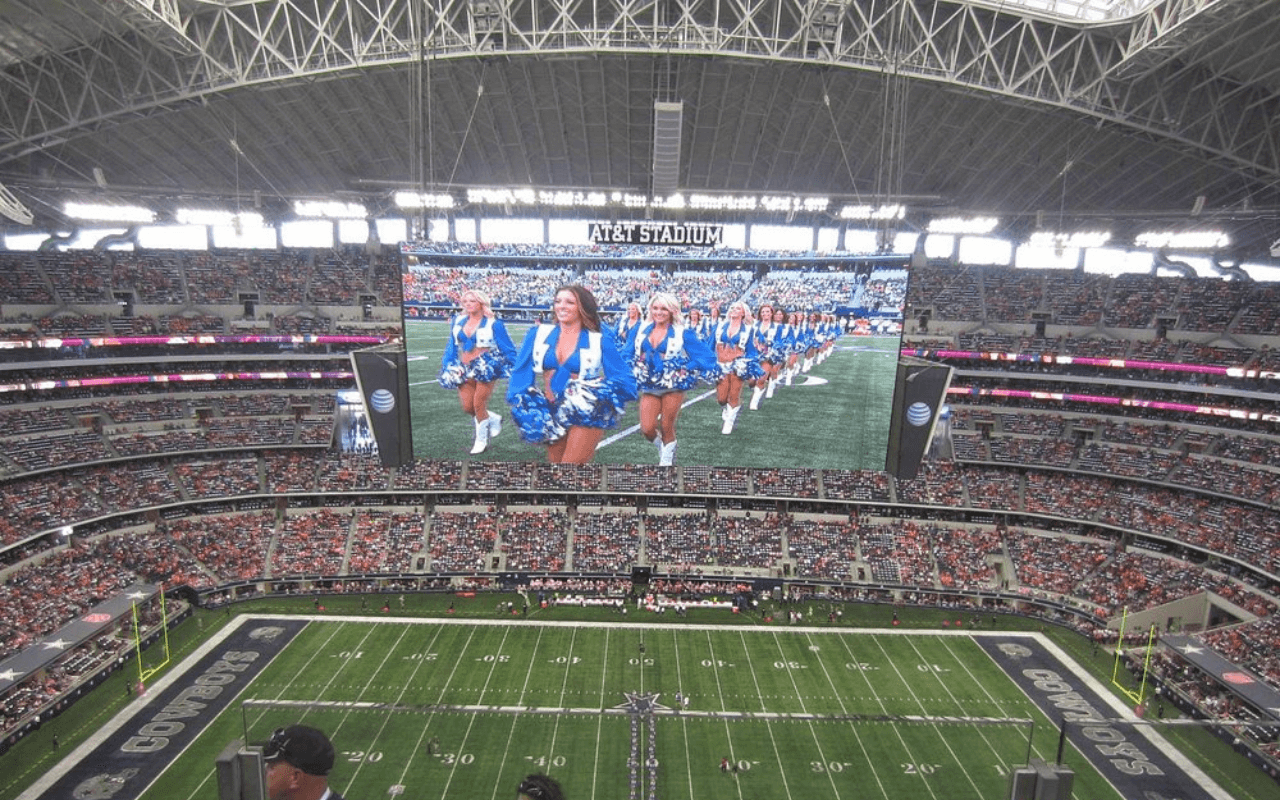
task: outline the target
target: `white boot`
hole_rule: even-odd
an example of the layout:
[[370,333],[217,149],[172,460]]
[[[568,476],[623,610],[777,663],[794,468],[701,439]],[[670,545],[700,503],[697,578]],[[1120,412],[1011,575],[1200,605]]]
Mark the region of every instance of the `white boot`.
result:
[[793,379],[795,372],[795,368],[789,368],[786,373],[785,380],[785,386],[793,386]]
[[500,433],[502,429],[502,416],[489,410],[488,415],[488,437],[491,439],[497,437]]
[[734,427],[735,422],[741,406],[729,406],[727,411],[721,433],[727,435],[731,433]]
[[664,449],[665,445],[659,433],[652,442],[655,446],[658,452],[660,461],[658,465],[662,465],[661,460],[664,456]]
[[764,390],[758,386],[752,388],[752,394],[749,406],[750,410],[758,410],[762,398],[764,394]]
[[777,378],[768,380],[767,388],[765,396],[766,399],[773,399],[777,383]]
[[669,443],[663,443],[659,437],[658,442],[660,446],[660,455],[659,466],[673,466],[677,447],[676,439]]
[[475,437],[473,445],[470,451],[471,454],[479,454],[486,450],[490,435],[490,422],[487,418],[485,421],[475,421]]
[[803,364],[801,368],[801,372],[807,373],[811,370],[813,362],[813,358],[804,358]]

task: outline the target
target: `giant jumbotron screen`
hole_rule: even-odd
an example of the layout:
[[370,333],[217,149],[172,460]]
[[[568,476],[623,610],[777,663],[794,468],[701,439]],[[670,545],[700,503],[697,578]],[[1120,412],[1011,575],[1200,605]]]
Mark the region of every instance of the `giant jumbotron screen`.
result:
[[[676,420],[676,466],[881,470],[885,468],[910,259],[899,257],[799,256],[714,248],[677,248],[662,246],[561,246],[416,243],[403,245],[403,312],[414,458],[518,462],[547,461],[547,447],[523,441],[507,401],[509,378],[494,381],[486,409],[503,418],[501,429],[478,454],[472,454],[478,436],[473,415],[464,410],[460,391],[441,384],[442,367],[464,291],[475,289],[487,295],[517,352],[538,322],[548,322],[556,288],[573,283],[588,288],[600,306],[603,326],[613,333],[631,303],[646,307],[656,291],[677,297],[687,326],[695,308],[705,322],[717,306],[725,319],[732,303],[744,302],[755,319],[766,304],[794,324],[804,317],[804,331],[822,330],[815,336],[796,336],[769,389],[769,376],[760,381],[742,384],[738,411],[728,434],[714,373],[684,393]],[[639,403],[633,400],[616,426],[606,430],[592,461],[606,465],[658,465],[661,453],[640,428]],[[636,352],[611,333],[625,362],[635,363]]]

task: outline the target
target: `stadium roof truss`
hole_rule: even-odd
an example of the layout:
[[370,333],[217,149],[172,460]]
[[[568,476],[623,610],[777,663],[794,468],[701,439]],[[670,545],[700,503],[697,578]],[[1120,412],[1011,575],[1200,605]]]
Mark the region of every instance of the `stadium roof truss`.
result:
[[[135,151],[120,133],[143,121],[192,113],[238,95],[234,116],[258,131],[285,123],[264,90],[350,79],[417,64],[470,64],[471,84],[433,110],[442,118],[472,117],[460,131],[495,156],[492,164],[437,169],[427,176],[432,183],[510,181],[521,176],[568,187],[583,178],[569,170],[535,170],[502,161],[508,143],[485,132],[529,125],[529,108],[486,109],[474,126],[487,65],[501,73],[518,57],[570,65],[571,75],[523,70],[524,88],[583,127],[562,133],[536,122],[527,147],[559,161],[584,150],[611,164],[585,178],[597,188],[638,185],[637,170],[617,166],[653,132],[637,128],[638,108],[596,114],[574,108],[614,89],[595,57],[663,60],[674,73],[706,55],[836,73],[900,77],[975,101],[1066,115],[1123,138],[1129,148],[1157,145],[1210,170],[1199,188],[1147,186],[1149,207],[1186,207],[1198,193],[1224,204],[1243,196],[1270,202],[1280,181],[1280,62],[1280,0],[1048,0],[947,2],[940,0],[480,0],[120,0],[9,0],[0,28],[0,181],[87,181],[96,164],[126,184],[227,185],[233,147],[213,159],[208,142],[236,134],[189,121],[170,150]],[[281,194],[322,191],[323,153],[359,146],[364,137],[337,123],[309,136],[334,139],[251,165],[270,189]],[[409,91],[366,102],[378,92],[360,89],[334,97],[336,113],[393,114],[388,126],[408,126]],[[800,184],[800,175],[706,179],[704,188],[776,190]],[[394,167],[341,176],[348,184],[329,188],[413,171],[406,154]],[[1029,185],[1046,185],[1069,168],[1071,158],[1054,156]],[[690,158],[722,158],[732,124],[704,149],[688,148]],[[747,94],[754,88],[703,78],[697,90]],[[786,125],[776,120],[761,150],[785,146]],[[969,169],[999,164],[1008,140],[981,162],[966,154]],[[1038,201],[1025,190],[1000,202],[1028,209]],[[924,161],[903,165],[906,176],[929,169]],[[453,152],[447,138],[431,140],[442,155]],[[692,116],[694,126],[731,123]],[[199,166],[188,149],[211,161]],[[819,180],[812,191],[834,193]],[[789,92],[777,86],[771,104]],[[456,67],[450,80],[467,84]],[[1116,197],[1101,186],[1098,197]]]

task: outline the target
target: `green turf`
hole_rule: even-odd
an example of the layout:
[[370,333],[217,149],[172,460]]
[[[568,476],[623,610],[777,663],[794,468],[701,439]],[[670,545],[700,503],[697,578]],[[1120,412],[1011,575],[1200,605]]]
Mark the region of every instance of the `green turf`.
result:
[[[862,337],[842,336],[831,356],[807,375],[797,376],[792,386],[778,386],[774,398],[763,401],[758,411],[749,410],[750,389],[744,389],[741,411],[734,432],[730,436],[721,435],[721,409],[710,386],[689,391],[677,427],[678,465],[879,470],[884,469],[899,341],[896,337]],[[444,322],[406,321],[406,346],[409,357],[410,403],[416,459],[467,459],[474,433],[473,425],[458,403],[456,392],[443,389],[435,383],[448,329]],[[618,430],[610,431],[595,460],[604,464],[657,464],[656,450],[635,430],[639,412],[632,402]],[[474,458],[490,461],[542,461],[543,449],[522,442],[509,424],[484,454]],[[507,383],[500,380],[488,408],[509,418],[504,396]],[[527,328],[513,326],[510,332],[518,346]]]
[[[301,719],[331,732],[341,758],[332,782],[350,798],[373,798],[398,792],[418,798],[507,798],[525,773],[544,770],[560,780],[573,800],[626,797],[629,789],[630,716],[607,711],[625,702],[627,692],[658,692],[658,702],[673,706],[677,690],[691,696],[690,714],[656,716],[657,796],[667,800],[702,798],[931,797],[959,800],[998,797],[1006,790],[1008,770],[1026,762],[1029,724],[976,726],[933,721],[907,722],[838,719],[840,715],[1017,718],[1037,719],[1033,754],[1051,759],[1056,742],[1052,726],[968,638],[924,634],[805,633],[786,628],[716,628],[511,624],[487,625],[388,622],[315,621],[246,691],[251,704],[228,711],[143,797],[192,798],[211,794],[213,756],[247,727],[251,739],[264,739],[272,729]],[[1118,795],[1073,753],[1077,796],[1101,799]],[[426,741],[439,736],[442,754],[427,755]],[[641,726],[641,760],[647,759],[648,726]],[[719,772],[721,757],[738,765],[737,774]],[[343,703],[385,703],[393,707],[354,707]]]
[[[669,733],[665,719],[659,730],[659,743],[664,779],[685,787],[679,796],[699,797],[724,795],[739,800],[738,787],[743,787],[743,798],[757,793],[752,780],[771,785],[781,780],[779,771],[764,773],[756,757],[739,757],[748,754],[746,734],[761,720],[722,722],[710,735],[706,720],[685,718],[677,721],[677,733]],[[62,755],[69,752],[125,705],[128,697],[124,690],[127,680],[136,679],[136,666],[128,665],[89,695],[18,743],[0,759],[0,800],[12,800]],[[1165,728],[1164,736],[1183,748],[1189,757],[1238,800],[1269,800],[1275,796],[1275,784],[1265,773],[1202,729]],[[618,737],[625,737],[625,720],[598,713],[593,716],[594,726],[578,720],[571,735],[568,727],[561,727],[554,744],[519,752],[512,760],[518,763],[509,771],[483,777],[487,782],[526,770],[543,769],[558,775],[581,755],[588,755],[593,764],[602,758],[606,746],[617,748]],[[165,774],[162,786],[171,787],[175,797],[213,797],[212,774],[206,769],[223,743],[243,736],[243,716],[239,708],[219,719],[183,760]],[[183,623],[170,636],[175,658],[170,671],[203,640],[242,611],[294,614],[314,612],[310,597],[270,597],[250,602],[232,609],[197,610],[196,617]],[[998,630],[1040,630],[1104,685],[1109,683],[1113,660],[1106,650],[1095,652],[1087,640],[1073,632],[1029,618],[1002,615],[993,623]],[[443,617],[448,607],[457,604],[451,617],[467,620],[495,620],[494,602],[507,596],[484,595],[473,599],[457,599],[452,595],[409,594],[404,609],[396,611],[399,616],[427,620]],[[418,723],[409,725],[408,735],[415,739],[407,746],[418,754],[398,766],[397,775],[409,768],[421,769],[423,760],[417,738],[423,726],[464,718],[458,713],[439,713],[433,716],[406,711],[380,716],[367,712],[335,716],[339,737],[359,720],[381,725],[384,719],[412,716]],[[761,615],[729,615],[719,611],[694,610],[684,619],[667,620],[673,628],[688,627],[689,623],[719,624],[724,628],[715,637],[725,634],[732,640],[739,628],[753,629],[764,626]],[[893,607],[874,604],[850,604],[841,606],[843,615],[832,631],[888,627]],[[908,607],[899,608],[900,628],[920,632],[927,643],[938,638],[928,634],[943,628],[942,621],[954,617],[954,612]],[[343,784],[353,786],[352,800],[381,796],[387,789],[362,791],[365,772],[350,765],[387,760],[389,749],[373,749],[353,762],[344,760],[336,771]],[[624,798],[626,774],[620,769],[593,773],[594,783],[587,786],[590,796]],[[848,732],[834,746],[843,748],[839,759],[812,758],[805,768],[831,771],[833,765],[851,780],[858,774],[844,766],[844,761],[855,762],[842,754],[858,748],[858,739]],[[703,667],[700,659],[689,661],[682,650],[677,677],[690,695],[694,695],[694,681],[715,686],[714,674],[698,676]],[[586,622],[617,622],[615,613],[593,608],[557,608],[553,613],[556,620],[576,620]],[[361,595],[338,595],[328,598],[326,605],[336,618],[361,613]],[[889,742],[885,746],[902,747],[893,730],[886,725],[869,725],[870,733],[858,732],[864,742]],[[731,753],[747,770],[738,772],[738,779],[725,781],[714,765],[731,754],[724,747],[732,742],[736,747]],[[1057,731],[1042,721],[1036,724],[1033,740],[1036,753],[1042,756],[1051,748]],[[840,797],[879,797],[882,790],[866,770],[856,780],[859,786],[873,786],[864,793],[842,792]],[[581,665],[548,663],[536,680],[540,685]],[[1001,697],[1011,689],[1000,674],[991,675],[988,671],[974,672]],[[991,739],[1002,754],[1010,748],[1023,751],[1014,759],[1019,763],[1026,759],[1024,734],[1015,731],[1016,740],[1009,744]],[[769,723],[779,740],[788,742],[799,728],[798,722]],[[1090,800],[1115,796],[1109,789],[1093,794],[1079,788],[1074,797]],[[530,719],[517,723],[507,722],[504,734],[522,736]],[[458,766],[457,775],[465,777],[463,768],[474,764],[474,751]],[[55,733],[61,740],[62,750],[53,753],[49,743]],[[1084,773],[1079,757],[1071,751],[1067,761]],[[981,665],[986,658],[970,647],[962,651],[977,659]],[[930,796],[917,785],[907,797]],[[646,649],[661,646],[651,633],[646,641]],[[447,765],[442,758],[432,760],[438,774]],[[334,658],[341,663],[344,675],[354,661]],[[621,627],[609,635],[613,642],[628,629]],[[912,760],[898,761],[880,759],[885,764],[913,764]],[[680,763],[694,766],[672,777]],[[455,796],[464,784],[454,783],[448,796]],[[245,696],[269,696],[255,687]],[[917,756],[919,763],[941,763],[929,757]],[[1009,732],[1002,728],[984,728],[989,739],[993,731]],[[905,735],[912,736],[919,726],[903,728]],[[864,690],[851,692],[846,699],[864,696]],[[762,744],[771,751],[773,745],[766,734]],[[499,794],[508,798],[510,787],[504,784]],[[814,727],[823,731],[833,723],[822,722]],[[1000,774],[1005,767],[992,765],[987,768]],[[654,670],[646,669],[646,681],[653,680]],[[952,687],[958,698],[964,696],[959,685]],[[576,657],[585,658],[580,647],[574,646]],[[1166,716],[1177,717],[1176,710],[1169,706]],[[270,724],[265,717],[258,722],[260,729]],[[871,645],[876,639],[854,639]],[[586,737],[586,743],[579,745],[577,736]],[[799,787],[788,784],[794,796]],[[706,633],[701,633],[700,643],[708,640]],[[288,678],[277,685],[288,688]],[[601,691],[597,686],[589,685],[597,694]],[[507,717],[494,715],[498,723]],[[311,719],[328,724],[320,716]],[[348,748],[349,753],[361,752],[356,748]],[[447,749],[457,756],[456,747]],[[982,628],[990,627],[984,618]],[[788,629],[779,625],[780,634]],[[155,660],[148,652],[148,663]],[[581,800],[577,794],[570,800]],[[663,800],[668,796],[664,787]]]

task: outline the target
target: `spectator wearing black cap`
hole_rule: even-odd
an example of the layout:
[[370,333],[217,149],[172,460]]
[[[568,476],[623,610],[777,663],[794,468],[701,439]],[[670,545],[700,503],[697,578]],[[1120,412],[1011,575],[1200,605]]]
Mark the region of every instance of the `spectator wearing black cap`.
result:
[[524,778],[518,788],[518,800],[564,800],[563,790],[558,782],[546,775],[534,773],[529,775]]
[[316,728],[300,725],[293,725],[273,732],[263,751],[263,757],[266,768],[267,797],[271,800],[343,800],[340,794],[328,787],[328,775],[335,761],[335,750],[327,736]]

